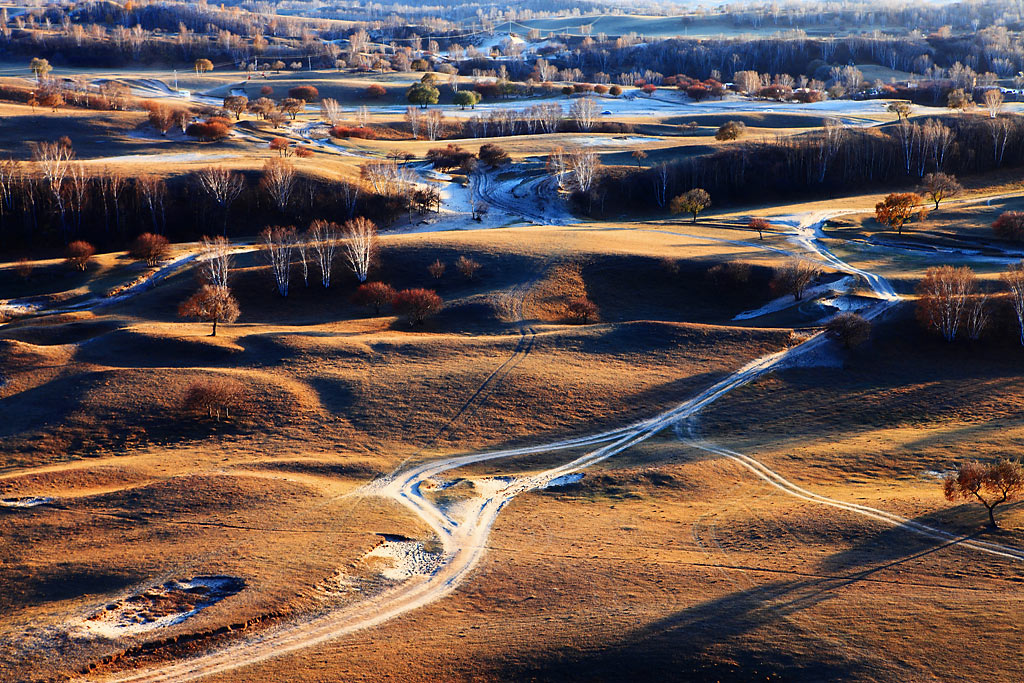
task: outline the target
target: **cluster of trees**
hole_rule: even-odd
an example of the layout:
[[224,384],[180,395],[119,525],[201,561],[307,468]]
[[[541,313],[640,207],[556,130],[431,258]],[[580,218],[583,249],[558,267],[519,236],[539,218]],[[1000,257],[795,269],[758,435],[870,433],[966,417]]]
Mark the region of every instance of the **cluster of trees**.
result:
[[938,334],[948,343],[964,337],[975,342],[989,332],[1010,326],[1020,343],[1024,347],[1024,261],[1008,269],[1000,278],[1003,285],[1002,292],[990,292],[981,284],[973,270],[968,267],[941,266],[929,268],[918,286],[917,319],[929,330]]
[[911,182],[922,183],[924,193],[935,203],[957,194],[957,187],[936,182],[965,174],[985,172],[1024,165],[1024,118],[1001,114],[994,118],[987,116],[955,116],[911,122],[901,117],[900,121],[884,128],[858,129],[828,120],[820,131],[766,141],[742,141],[707,155],[687,158],[646,168],[622,166],[605,169],[590,188],[591,197],[576,196],[577,207],[597,207],[599,214],[618,215],[626,211],[649,211],[651,207],[664,208],[668,199],[693,187],[703,187],[720,202],[746,202],[844,191],[851,187],[872,187]]
[[311,261],[319,271],[321,284],[325,289],[330,287],[334,261],[341,257],[359,282],[365,282],[375,259],[377,251],[377,228],[373,222],[363,217],[357,217],[346,221],[343,225],[323,220],[313,221],[307,230],[300,234],[292,227],[275,226],[264,229],[260,235],[262,251],[279,294],[284,297],[288,296],[293,268],[300,267],[304,285],[308,287]]
[[174,240],[197,239],[197,226],[220,225],[221,233],[227,235],[233,225],[245,225],[245,231],[286,221],[310,223],[318,219],[346,221],[361,215],[375,222],[387,223],[412,210],[437,209],[439,197],[417,192],[411,172],[392,160],[366,170],[363,181],[333,182],[301,174],[289,158],[268,159],[261,172],[238,172],[222,166],[211,166],[186,175],[165,178],[151,174],[130,175],[117,168],[94,168],[77,161],[70,139],[35,143],[32,160],[0,160],[0,251],[61,245],[82,239],[109,249],[129,245],[141,233],[152,233]]

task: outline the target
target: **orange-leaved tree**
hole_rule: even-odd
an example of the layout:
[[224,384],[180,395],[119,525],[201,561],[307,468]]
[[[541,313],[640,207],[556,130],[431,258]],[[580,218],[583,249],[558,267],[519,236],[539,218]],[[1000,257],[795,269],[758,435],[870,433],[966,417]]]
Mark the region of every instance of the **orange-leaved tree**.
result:
[[1024,467],[1018,462],[1005,459],[994,463],[984,464],[975,461],[963,464],[945,478],[943,485],[945,496],[949,501],[977,499],[987,510],[991,527],[998,528],[994,513],[995,507],[1024,494]]
[[922,198],[917,193],[893,193],[886,196],[883,201],[876,204],[875,211],[876,220],[880,223],[895,230],[901,235],[904,224],[914,218],[922,219],[928,214],[922,203]]

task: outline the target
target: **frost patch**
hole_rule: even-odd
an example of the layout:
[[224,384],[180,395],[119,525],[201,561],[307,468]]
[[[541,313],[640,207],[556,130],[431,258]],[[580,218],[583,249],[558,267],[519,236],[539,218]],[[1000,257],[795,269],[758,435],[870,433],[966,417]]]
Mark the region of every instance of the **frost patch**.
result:
[[108,604],[105,609],[84,620],[78,627],[85,633],[97,637],[113,639],[134,635],[178,624],[225,598],[235,594],[244,588],[245,582],[239,578],[227,576],[205,576],[182,581],[172,580],[162,585]]
[[39,506],[52,504],[55,500],[50,497],[27,497],[23,498],[8,498],[0,500],[0,507],[21,509],[38,507]]
[[553,479],[543,486],[544,489],[566,486],[578,483],[584,478],[584,473],[570,473]]
[[385,536],[383,541],[375,548],[364,556],[364,560],[379,561],[385,565],[379,572],[384,578],[397,581],[401,581],[416,575],[430,576],[441,566],[442,560],[441,553],[427,551],[423,543],[398,537]]

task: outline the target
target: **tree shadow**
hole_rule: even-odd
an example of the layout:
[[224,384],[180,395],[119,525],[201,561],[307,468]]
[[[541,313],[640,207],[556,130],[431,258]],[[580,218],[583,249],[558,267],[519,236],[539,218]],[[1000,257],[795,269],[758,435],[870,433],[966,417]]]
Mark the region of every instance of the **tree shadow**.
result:
[[776,581],[700,603],[623,635],[618,641],[594,651],[560,650],[518,662],[497,664],[502,676],[516,679],[555,681],[689,680],[700,681],[823,681],[855,678],[870,667],[869,663],[846,654],[824,639],[808,633],[797,633],[779,620],[812,608],[832,595],[828,580],[807,579],[795,581]]

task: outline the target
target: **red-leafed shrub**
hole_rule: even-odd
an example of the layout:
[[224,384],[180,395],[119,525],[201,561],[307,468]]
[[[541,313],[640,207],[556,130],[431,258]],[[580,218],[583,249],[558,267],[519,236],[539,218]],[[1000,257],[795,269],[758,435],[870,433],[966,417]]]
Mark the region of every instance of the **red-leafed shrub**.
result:
[[319,97],[319,93],[316,87],[309,85],[301,85],[289,89],[288,94],[290,98],[300,99],[309,102],[316,101]]
[[200,140],[209,141],[219,140],[225,138],[229,135],[229,130],[227,126],[218,122],[206,122],[190,123],[186,129],[186,135],[196,138]]
[[331,128],[329,132],[332,137],[339,138],[355,138],[372,140],[377,138],[376,132],[371,128],[360,126],[343,126],[339,125]]
[[407,317],[412,325],[421,324],[427,319],[438,313],[443,308],[443,300],[432,290],[418,288],[402,290],[395,295],[392,301],[392,305],[396,312]]

